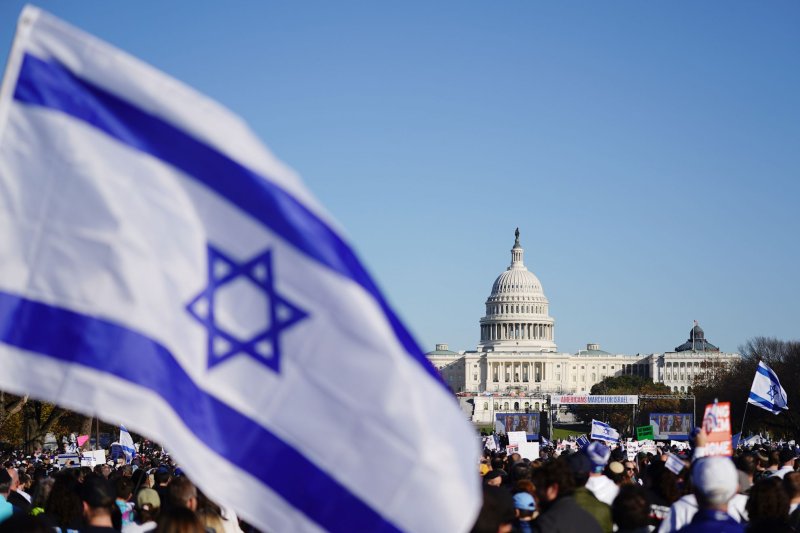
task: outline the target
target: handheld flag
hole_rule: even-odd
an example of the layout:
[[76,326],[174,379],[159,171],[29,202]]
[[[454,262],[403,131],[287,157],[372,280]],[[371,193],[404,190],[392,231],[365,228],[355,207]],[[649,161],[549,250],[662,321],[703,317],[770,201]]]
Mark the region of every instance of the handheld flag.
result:
[[122,448],[124,454],[126,459],[126,463],[129,464],[133,461],[132,460],[136,455],[136,451],[132,437],[128,431],[124,426],[120,426],[120,432],[119,443]]
[[592,425],[590,437],[595,440],[602,440],[608,442],[619,442],[619,432],[609,425],[600,421],[592,420]]
[[748,399],[748,403],[777,414],[783,410],[788,409],[787,398],[787,394],[780,384],[777,375],[762,361],[759,362]]
[[480,483],[474,472],[480,454],[474,432],[451,394],[383,296],[336,225],[295,174],[273,157],[231,112],[161,72],[38,9],[27,7],[21,15],[0,95],[0,389],[41,398],[117,421],[167,446],[201,490],[260,529],[274,531],[465,531],[472,526],[480,505]]

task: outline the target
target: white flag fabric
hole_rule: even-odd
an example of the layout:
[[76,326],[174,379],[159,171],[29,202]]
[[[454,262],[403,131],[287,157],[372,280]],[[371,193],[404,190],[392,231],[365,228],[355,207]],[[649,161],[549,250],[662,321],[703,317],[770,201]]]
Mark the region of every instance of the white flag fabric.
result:
[[596,440],[602,440],[608,442],[619,442],[619,432],[609,425],[600,421],[592,420],[592,424],[590,438]]
[[749,395],[748,399],[748,403],[769,411],[775,414],[779,414],[783,410],[788,409],[787,394],[781,385],[777,376],[763,361],[759,361]]
[[123,451],[127,464],[131,464],[132,460],[136,455],[136,451],[132,437],[129,432],[124,426],[120,426],[120,430],[119,443]]
[[0,93],[0,388],[116,420],[168,447],[197,486],[256,526],[271,531],[467,531],[480,507],[480,483],[475,472],[479,454],[475,433],[441,379],[388,304],[338,228],[294,174],[274,158],[232,113],[161,72],[36,8],[24,8]]

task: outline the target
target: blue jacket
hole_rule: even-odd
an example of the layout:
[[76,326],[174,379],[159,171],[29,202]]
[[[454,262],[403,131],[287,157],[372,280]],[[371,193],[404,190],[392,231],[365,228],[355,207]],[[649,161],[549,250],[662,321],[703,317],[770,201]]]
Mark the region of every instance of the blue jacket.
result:
[[693,518],[691,523],[679,530],[680,533],[744,533],[745,529],[742,525],[725,512],[704,509],[700,509]]

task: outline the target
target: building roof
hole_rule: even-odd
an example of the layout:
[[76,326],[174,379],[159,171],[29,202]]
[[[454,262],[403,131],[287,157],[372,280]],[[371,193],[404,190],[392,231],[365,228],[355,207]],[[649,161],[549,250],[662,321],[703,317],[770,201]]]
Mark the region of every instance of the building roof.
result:
[[690,331],[689,338],[685,343],[675,348],[676,352],[694,351],[697,352],[720,352],[719,348],[705,339],[704,332],[695,320],[693,328]]

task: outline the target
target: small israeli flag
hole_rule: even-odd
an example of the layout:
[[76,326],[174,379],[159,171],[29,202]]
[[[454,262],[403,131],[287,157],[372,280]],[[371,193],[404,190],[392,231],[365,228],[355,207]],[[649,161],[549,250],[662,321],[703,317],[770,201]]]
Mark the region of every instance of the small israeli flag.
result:
[[595,440],[602,440],[608,442],[619,442],[619,432],[609,425],[600,421],[592,420],[592,425],[590,437]]
[[759,361],[748,399],[748,403],[777,414],[784,410],[788,409],[787,398],[787,394],[781,385],[777,376],[763,361]]
[[124,426],[120,426],[120,430],[119,443],[122,449],[126,459],[126,463],[129,464],[133,461],[132,460],[136,455],[136,451],[132,437],[128,431]]
[[33,396],[118,421],[169,448],[192,480],[211,498],[235,509],[241,517],[264,531],[467,531],[473,524],[481,503],[480,479],[474,473],[480,455],[474,432],[452,395],[375,284],[336,224],[294,174],[262,146],[237,116],[197,92],[136,59],[36,8],[28,7],[21,14],[0,95],[0,390]]

